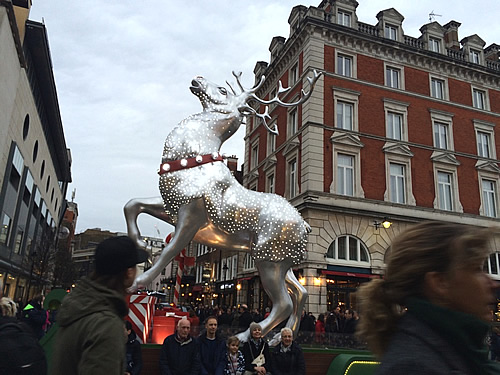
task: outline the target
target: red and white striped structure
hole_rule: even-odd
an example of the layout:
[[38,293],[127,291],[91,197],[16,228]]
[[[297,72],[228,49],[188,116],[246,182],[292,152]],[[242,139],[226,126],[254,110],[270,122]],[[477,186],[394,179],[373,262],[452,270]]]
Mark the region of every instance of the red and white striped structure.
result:
[[[175,285],[173,303],[174,307],[178,306],[181,282],[185,267],[190,267],[194,266],[195,258],[186,256],[186,249],[183,249],[180,254],[179,254],[173,259],[178,262],[178,266],[176,276],[176,281]],[[170,233],[165,240],[167,244],[171,241],[173,234],[174,233]]]
[[137,335],[137,339],[142,343],[146,343],[152,323],[156,301],[156,297],[150,296],[146,294],[141,294],[137,295],[130,295],[128,299],[129,311],[127,319],[131,322],[134,331]]

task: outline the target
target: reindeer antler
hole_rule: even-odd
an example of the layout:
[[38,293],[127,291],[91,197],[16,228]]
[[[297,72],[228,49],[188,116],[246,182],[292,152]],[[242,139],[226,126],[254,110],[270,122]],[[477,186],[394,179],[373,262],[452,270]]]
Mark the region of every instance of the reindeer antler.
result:
[[[277,104],[284,107],[295,107],[307,101],[311,95],[317,81],[323,73],[322,71],[313,70],[313,77],[306,77],[310,85],[310,89],[307,93],[302,89],[300,98],[297,102],[289,103],[284,102],[278,97],[282,94],[289,92],[292,88],[288,87],[284,88],[280,80],[279,85],[278,92],[275,97],[269,100],[265,100],[260,98],[255,94],[262,85],[265,80],[265,76],[261,77],[260,82],[250,89],[245,89],[241,83],[240,79],[242,74],[241,72],[235,73],[233,70],[233,74],[238,82],[237,83],[243,94],[247,95],[248,99],[245,102],[255,101],[261,104],[265,104],[266,105],[264,113],[260,113],[249,105],[245,105],[239,108],[240,112],[247,115],[253,114],[262,119],[263,123],[267,130],[274,134],[278,135],[278,129],[277,125],[272,129],[268,126],[267,119],[271,119],[268,110],[268,105],[276,103]],[[235,90],[228,84],[233,92]]]

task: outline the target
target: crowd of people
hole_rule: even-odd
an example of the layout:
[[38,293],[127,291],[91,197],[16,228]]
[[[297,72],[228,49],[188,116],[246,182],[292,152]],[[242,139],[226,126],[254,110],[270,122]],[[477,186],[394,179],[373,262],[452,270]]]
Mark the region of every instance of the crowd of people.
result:
[[[500,374],[500,329],[491,326],[492,316],[491,305],[495,303],[498,286],[484,271],[484,263],[491,250],[492,231],[447,223],[427,222],[415,226],[395,239],[387,256],[387,268],[383,279],[376,279],[362,286],[357,294],[360,312],[338,306],[332,311],[317,316],[303,311],[297,339],[289,328],[280,325],[268,335],[280,340],[277,346],[270,348],[259,323],[270,313],[269,307],[262,313],[243,304],[237,308],[193,307],[188,316],[178,320],[175,333],[165,338],[160,350],[159,367],[162,375],[254,375],[305,374],[305,361],[300,344],[356,348],[358,336],[381,361],[376,374],[439,374],[443,373]],[[136,276],[136,265],[145,261],[148,255],[124,235],[105,240],[98,245],[95,254],[95,273],[81,280],[77,288],[65,298],[57,314],[57,328],[51,361],[51,374],[136,375],[141,374],[142,360],[141,347],[131,326],[125,319],[128,312],[125,297]],[[0,298],[0,374],[47,374],[47,362],[39,341],[51,324],[50,314],[43,309],[43,296],[36,296],[23,307],[7,297]],[[248,330],[250,338],[242,344],[234,334]]]
[[236,336],[231,336],[224,340],[218,329],[218,319],[214,316],[210,316],[205,319],[204,329],[198,338],[194,338],[191,334],[191,324],[189,319],[185,318],[178,321],[176,332],[166,338],[162,344],[159,361],[160,373],[164,375],[261,375],[271,374],[305,375],[305,361],[301,347],[293,341],[293,332],[288,328],[282,328],[280,333],[281,342],[271,350],[266,340],[262,336],[262,328],[259,323],[253,322],[249,323],[250,339],[242,345]]

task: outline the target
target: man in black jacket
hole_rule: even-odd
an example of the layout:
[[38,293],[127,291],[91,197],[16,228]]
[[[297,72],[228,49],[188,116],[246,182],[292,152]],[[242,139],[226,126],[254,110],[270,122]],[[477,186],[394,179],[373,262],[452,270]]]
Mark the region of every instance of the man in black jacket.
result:
[[223,375],[226,359],[225,355],[226,351],[226,343],[217,333],[218,322],[215,316],[209,316],[205,322],[205,331],[200,336],[198,340],[199,344],[201,367],[200,375]]
[[275,347],[271,355],[271,371],[272,375],[306,375],[304,355],[299,345],[293,342],[293,334],[290,328],[285,327],[281,331],[281,343]]
[[190,337],[190,321],[186,319],[182,319],[178,321],[176,333],[165,338],[161,349],[159,363],[161,375],[198,375],[200,370],[200,363],[199,348],[197,342]]

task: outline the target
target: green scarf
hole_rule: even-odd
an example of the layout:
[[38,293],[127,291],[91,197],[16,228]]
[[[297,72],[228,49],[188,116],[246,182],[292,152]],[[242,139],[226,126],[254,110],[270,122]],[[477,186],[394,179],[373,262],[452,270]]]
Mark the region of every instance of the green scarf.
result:
[[489,328],[488,324],[469,314],[464,313],[435,305],[426,300],[413,297],[408,299],[406,305],[410,314],[426,324],[445,339],[456,351],[464,360],[472,371],[476,374],[500,374],[500,363],[496,363],[488,359],[488,349],[485,343],[485,338],[488,332]]

